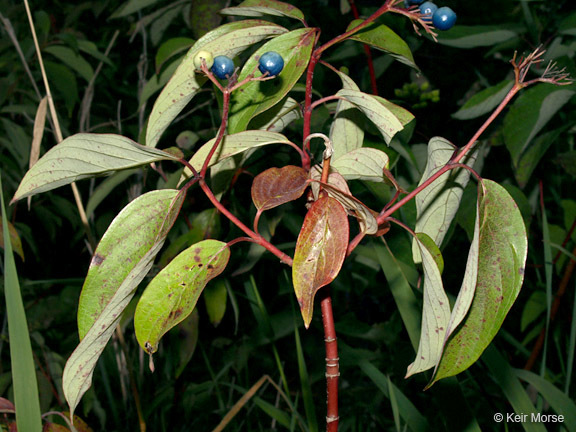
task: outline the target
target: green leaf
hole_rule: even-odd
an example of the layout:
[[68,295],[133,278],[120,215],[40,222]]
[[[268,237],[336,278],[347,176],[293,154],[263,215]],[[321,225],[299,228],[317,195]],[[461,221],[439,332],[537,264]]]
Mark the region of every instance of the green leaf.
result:
[[203,297],[208,317],[212,325],[218,326],[224,316],[226,310],[227,296],[227,292],[226,281],[220,279],[205,287]]
[[368,117],[376,126],[385,140],[388,145],[395,134],[404,128],[403,124],[391,110],[375,97],[359,91],[346,89],[341,89],[336,95],[345,99],[354,105]]
[[159,2],[161,0],[129,0],[126,2],[112,14],[110,18],[118,18],[126,16],[139,11],[149,6]]
[[306,329],[310,326],[313,312],[313,303],[316,292],[322,287],[332,282],[338,274],[344,261],[349,239],[349,229],[347,215],[343,206],[333,198],[325,196],[314,202],[307,213],[297,241],[292,270],[294,288]]
[[199,335],[199,314],[196,308],[189,316],[178,325],[178,343],[176,348],[178,355],[179,363],[175,374],[176,378],[180,377],[182,373],[191,359],[196,349]]
[[530,144],[532,140],[558,111],[571,99],[575,92],[570,90],[560,88],[551,84],[540,84],[523,92],[520,96],[513,104],[504,120],[504,141],[512,157],[513,163],[517,165],[523,153]]
[[562,20],[558,27],[559,32],[563,34],[571,35],[572,36],[576,36],[576,13],[572,13]]
[[505,80],[496,85],[483,90],[473,96],[455,113],[451,116],[460,120],[467,120],[479,117],[488,113],[492,112],[503,99],[514,84],[513,80]]
[[479,184],[478,217],[477,229],[479,241],[477,263],[478,274],[475,292],[470,309],[462,323],[447,340],[442,358],[438,366],[431,384],[442,378],[455,375],[466,369],[477,360],[497,333],[520,290],[524,276],[524,269],[527,253],[527,239],[525,226],[521,214],[513,200],[503,187],[489,180],[484,180]]
[[[463,193],[469,180],[470,174],[468,170],[458,168],[445,173],[415,197],[417,213],[415,232],[420,232],[428,234],[436,244],[440,246],[458,210]],[[456,148],[453,144],[441,137],[434,137],[429,141],[427,163],[419,184],[421,185],[448,162],[455,152]],[[476,160],[478,150],[474,150],[462,162],[471,167]],[[419,248],[414,239],[413,244],[413,258],[415,263],[420,263]]]
[[525,151],[521,155],[518,160],[513,161],[515,169],[514,171],[514,175],[520,187],[524,188],[532,177],[532,173],[548,150],[566,131],[571,125],[567,123],[564,127],[558,128],[542,134],[533,139]]
[[305,24],[304,14],[297,8],[287,3],[276,0],[246,0],[235,7],[223,8],[219,13],[226,15],[236,15],[243,16],[258,17],[267,15],[280,16],[296,19]]
[[554,161],[561,166],[566,172],[568,174],[576,178],[576,151],[573,150],[568,152],[560,154],[558,156]]
[[83,395],[91,387],[92,375],[97,361],[104,349],[121,317],[123,311],[131,300],[138,285],[152,267],[155,256],[160,250],[169,231],[178,215],[185,195],[177,190],[159,190],[148,193],[137,198],[129,204],[117,215],[100,242],[92,259],[79,301],[78,324],[81,342],[66,363],[63,375],[63,390],[72,413]]
[[[408,45],[405,41],[386,25],[382,24],[372,24],[352,35],[349,39],[361,42],[388,53],[397,60],[417,70],[420,70],[416,65],[411,51]],[[349,31],[356,27],[364,21],[363,19],[358,19],[351,22],[347,29]]]
[[387,154],[378,149],[365,147],[353,150],[332,161],[331,166],[339,172],[345,179],[350,180],[355,179],[376,182],[383,182],[385,178],[383,174],[383,169],[388,168],[389,158]]
[[170,80],[159,96],[154,105],[149,118],[146,135],[146,145],[152,147],[156,146],[162,134],[168,127],[172,121],[185,107],[197,93],[202,85],[207,81],[206,77],[195,71],[194,60],[195,54],[202,50],[210,52],[215,56],[220,55],[225,55],[232,58],[259,41],[286,32],[285,28],[265,21],[255,20],[246,20],[227,24],[217,28],[200,38],[188,52]]
[[220,10],[230,3],[228,0],[193,0],[195,1],[184,3],[190,6],[188,14],[189,20],[189,25],[195,37],[199,38],[221,25],[223,17],[219,13]]
[[177,37],[169,39],[162,44],[158,49],[155,59],[156,71],[158,73],[167,60],[168,60],[179,53],[192,47],[196,40],[186,37]]
[[[246,151],[253,148],[273,144],[289,144],[290,142],[285,136],[277,133],[257,130],[251,130],[229,135],[225,135],[217,150],[213,156],[208,166],[213,166],[221,161]],[[216,137],[202,146],[193,156],[189,163],[198,171],[200,171],[215,142]],[[187,167],[183,173],[181,181],[191,176],[192,173]]]
[[[337,106],[335,115],[330,130],[329,136],[334,149],[332,160],[336,160],[345,154],[362,147],[364,139],[364,131],[359,120],[361,114],[356,110],[354,105],[346,100],[339,100]],[[361,91],[354,81],[342,72],[337,72],[343,83],[343,89],[357,91]]]
[[123,136],[111,134],[96,134],[80,133],[67,138],[47,152],[25,175],[14,196],[12,202],[23,198],[50,190],[79,180],[109,173],[114,171],[132,168],[163,160],[179,160],[175,156],[163,151],[142,146]]
[[7,318],[11,365],[12,382],[16,415],[16,423],[18,430],[25,431],[38,432],[42,431],[42,424],[36,370],[30,339],[30,335],[26,318],[11,241],[11,236],[4,202],[3,189],[0,176],[0,200],[2,216],[2,237],[7,240],[4,245],[4,255],[3,276],[6,313]]
[[88,218],[92,217],[96,209],[99,205],[115,188],[126,180],[126,179],[140,171],[139,169],[132,169],[128,170],[124,170],[113,174],[97,186],[89,198],[86,207],[86,214]]
[[247,60],[239,74],[238,80],[241,81],[256,70],[259,57],[267,51],[276,51],[284,58],[284,68],[277,78],[265,81],[253,81],[246,84],[238,91],[232,92],[230,102],[230,114],[228,126],[228,132],[232,134],[246,130],[251,119],[281,101],[294,86],[307,67],[316,38],[317,30],[313,28],[302,28],[276,37],[262,46]]
[[423,311],[419,345],[414,362],[408,366],[406,377],[427,370],[436,366],[442,355],[442,350],[444,343],[444,339],[450,318],[450,305],[442,283],[441,275],[436,258],[439,252],[437,248],[428,249],[429,241],[421,242],[419,236],[423,234],[417,234],[416,240],[420,251],[424,276]]
[[268,210],[288,202],[298,199],[304,192],[307,187],[308,173],[303,168],[291,165],[287,165],[280,168],[270,168],[264,171],[255,177],[251,189],[252,200],[258,210]]
[[[516,29],[504,28],[500,25],[488,26],[468,26],[458,25],[448,32],[444,32],[438,36],[438,42],[444,45],[460,48],[471,48],[495,45],[509,40],[519,36],[519,31]],[[518,30],[523,31],[523,29]]]
[[257,129],[264,130],[270,132],[282,132],[290,123],[303,117],[300,105],[296,100],[288,96],[282,104],[278,104],[255,118],[251,125]]
[[92,67],[82,56],[72,49],[68,47],[60,45],[52,45],[44,48],[43,51],[52,55],[57,58],[63,63],[79,74],[81,76],[89,83],[95,72]]
[[226,243],[215,240],[204,240],[185,250],[176,257],[151,281],[140,298],[135,313],[134,322],[136,337],[140,345],[147,353],[152,354],[157,350],[159,341],[165,333],[189,316],[193,310],[201,293],[208,282],[223,272],[228,262],[230,251]]

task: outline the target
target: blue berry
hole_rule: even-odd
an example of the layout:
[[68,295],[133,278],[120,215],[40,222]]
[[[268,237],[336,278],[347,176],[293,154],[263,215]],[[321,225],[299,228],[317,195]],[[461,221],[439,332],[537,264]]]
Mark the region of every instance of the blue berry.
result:
[[432,17],[438,8],[438,6],[434,3],[430,1],[425,1],[427,2],[422,3],[419,8],[421,14],[423,14],[423,20],[428,22],[432,22]]
[[448,30],[453,27],[456,21],[457,17],[455,13],[451,8],[447,7],[440,7],[434,13],[432,17],[432,21],[435,28],[439,30]]
[[282,70],[284,66],[284,61],[282,57],[278,52],[270,51],[265,53],[260,57],[259,62],[259,70],[264,74],[267,72],[269,76],[277,76]]
[[213,65],[211,69],[212,73],[220,79],[225,79],[230,77],[234,72],[235,67],[233,62],[230,58],[226,56],[221,55],[215,57]]

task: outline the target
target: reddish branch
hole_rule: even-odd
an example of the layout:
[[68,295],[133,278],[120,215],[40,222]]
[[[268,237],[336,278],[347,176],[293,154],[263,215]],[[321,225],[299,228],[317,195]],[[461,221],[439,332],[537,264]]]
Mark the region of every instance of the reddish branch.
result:
[[326,419],[328,432],[336,432],[338,429],[339,418],[338,411],[338,395],[339,367],[339,358],[337,344],[337,337],[335,331],[331,297],[329,287],[325,287],[323,291],[323,297],[321,301],[321,308],[325,339],[326,361],[326,375],[327,397],[327,412]]

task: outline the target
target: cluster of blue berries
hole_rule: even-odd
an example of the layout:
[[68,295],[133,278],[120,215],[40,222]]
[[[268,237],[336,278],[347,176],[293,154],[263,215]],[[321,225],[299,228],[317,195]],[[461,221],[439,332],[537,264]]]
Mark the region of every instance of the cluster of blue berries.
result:
[[418,0],[404,0],[405,7],[409,7],[413,5],[420,5],[419,7],[420,13],[424,16],[423,19],[429,22],[431,21],[435,28],[439,30],[448,30],[453,27],[456,21],[457,17],[456,13],[449,7],[439,7],[434,3],[430,1]]
[[[194,58],[194,64],[198,70],[201,67],[203,62],[205,63],[207,68],[211,68],[212,73],[219,79],[228,79],[234,74],[235,68],[233,60],[228,57],[223,55],[212,57],[211,53],[204,51],[199,51]],[[270,51],[263,54],[259,60],[259,69],[262,74],[266,74],[271,77],[274,77],[280,74],[284,66],[284,61],[282,57],[278,52]]]

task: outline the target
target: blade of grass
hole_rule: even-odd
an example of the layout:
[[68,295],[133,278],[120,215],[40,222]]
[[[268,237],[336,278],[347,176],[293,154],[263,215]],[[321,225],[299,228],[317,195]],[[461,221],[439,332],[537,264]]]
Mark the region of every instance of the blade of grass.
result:
[[520,369],[515,369],[514,372],[518,378],[528,383],[537,390],[556,413],[564,416],[563,426],[570,432],[576,431],[576,404],[564,393],[550,382],[534,373]]
[[14,402],[16,410],[16,422],[19,431],[40,432],[42,429],[41,414],[36,373],[26,317],[10,238],[2,188],[2,183],[0,178],[0,199],[2,215],[4,244],[4,286],[10,345],[10,350],[14,396]]
[[[300,338],[299,334],[299,330],[296,326],[294,330],[295,333],[296,349],[299,373],[303,400],[308,426],[310,432],[319,432],[317,419],[314,400],[313,398],[312,387],[305,360]],[[298,315],[295,310],[294,316],[298,320]]]
[[274,357],[276,362],[279,373],[281,377],[285,393],[288,395],[290,394],[288,383],[279,353],[274,342],[274,330],[268,313],[260,295],[255,281],[252,274],[250,277],[250,285],[251,291],[247,285],[246,288],[246,294],[252,304],[252,309],[259,326],[264,329],[265,332],[271,343]]
[[408,426],[410,430],[414,432],[430,430],[430,426],[425,418],[405,395],[392,383],[390,388],[388,378],[375,366],[367,360],[359,359],[358,364],[360,368],[374,383],[385,396],[390,399],[390,394],[391,388],[394,393],[397,403],[399,413]]
[[[529,396],[516,376],[513,369],[508,362],[492,344],[485,351],[481,358],[490,371],[495,382],[499,385],[515,413],[524,414],[536,413],[537,411],[531,401]],[[530,432],[546,432],[545,426],[540,423],[523,422],[522,425],[525,431]],[[499,413],[504,415],[511,410],[508,405],[503,405],[502,407],[498,407]]]
[[387,243],[384,241],[384,246],[374,243],[373,246],[377,258],[381,266],[407,331],[413,347],[417,351],[420,335],[421,313],[421,307],[410,285],[408,277],[403,271],[403,267],[391,251]]
[[396,397],[395,391],[389,376],[386,376],[389,393],[389,398],[393,414],[396,431],[400,432],[401,430],[400,416],[398,403]]

